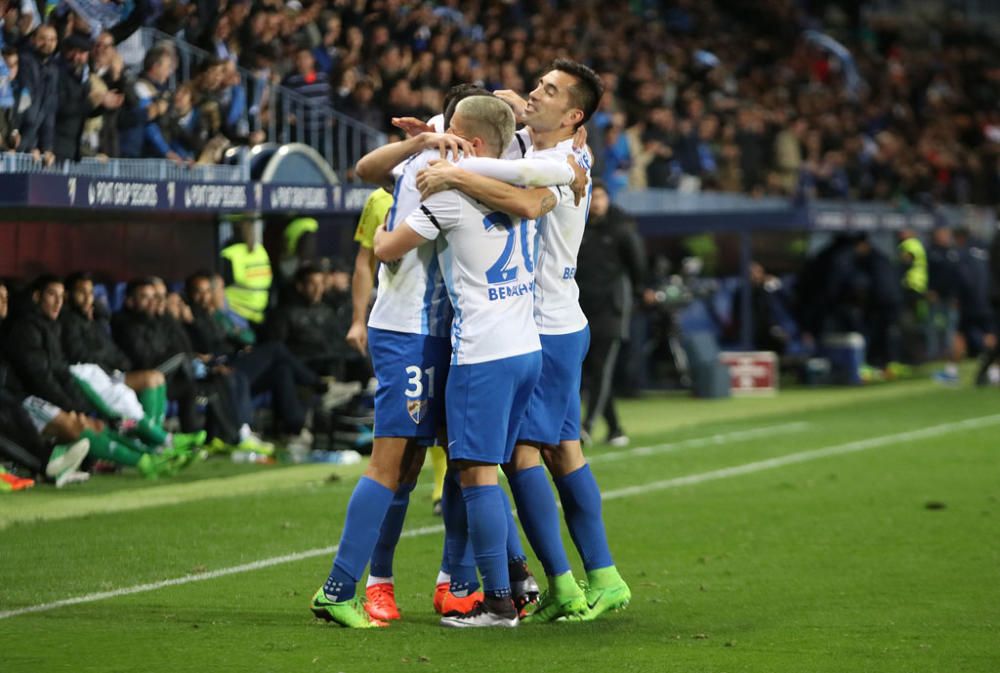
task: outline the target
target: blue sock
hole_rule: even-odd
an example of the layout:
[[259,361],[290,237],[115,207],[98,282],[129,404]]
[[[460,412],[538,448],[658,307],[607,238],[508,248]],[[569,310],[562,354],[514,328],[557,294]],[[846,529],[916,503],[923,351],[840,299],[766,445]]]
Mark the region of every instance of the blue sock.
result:
[[507,553],[508,563],[519,563],[524,562],[527,558],[521,541],[517,522],[513,514],[513,509],[509,498],[506,493],[502,491],[503,500],[503,504],[507,521]]
[[415,483],[400,484],[393,497],[390,505],[383,521],[375,547],[371,557],[370,574],[376,577],[390,578],[393,574],[393,561],[394,553],[402,531],[411,493],[415,487]]
[[542,564],[546,575],[550,577],[563,574],[571,569],[562,541],[558,508],[543,466],[536,466],[518,472],[508,479],[517,505],[522,527],[532,547]]
[[458,597],[463,597],[477,590],[479,585],[475,559],[468,533],[468,521],[465,504],[457,475],[453,472],[449,471],[445,478],[442,499],[442,513],[445,525],[445,554],[447,561],[447,568],[442,567],[450,574],[450,591]]
[[572,538],[583,561],[585,569],[589,571],[612,566],[613,562],[607,540],[602,514],[602,503],[599,488],[588,464],[564,477],[554,479],[564,510],[564,515]]
[[471,539],[476,561],[480,571],[485,595],[491,598],[509,598],[511,594],[506,551],[507,526],[504,519],[503,500],[503,490],[497,485],[463,487],[462,493],[467,509],[469,525],[469,535]]
[[328,598],[337,601],[345,601],[354,597],[356,585],[360,578],[375,546],[379,530],[393,497],[393,492],[372,479],[363,476],[355,487],[348,504],[343,532],[330,575],[323,588]]

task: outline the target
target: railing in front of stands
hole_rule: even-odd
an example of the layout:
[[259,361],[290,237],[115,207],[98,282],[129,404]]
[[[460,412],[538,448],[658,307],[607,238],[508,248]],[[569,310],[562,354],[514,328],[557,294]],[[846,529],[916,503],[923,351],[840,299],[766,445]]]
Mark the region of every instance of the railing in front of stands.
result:
[[249,166],[244,163],[237,165],[225,165],[199,164],[192,166],[182,166],[164,159],[107,159],[85,158],[78,162],[67,161],[57,162],[47,167],[40,160],[29,154],[0,153],[0,173],[41,173],[115,179],[151,181],[179,181],[237,183],[249,180]]
[[[265,131],[268,141],[282,143],[300,142],[312,146],[328,162],[342,182],[352,177],[352,168],[359,158],[369,151],[384,144],[387,138],[385,134],[335,110],[330,104],[316,105],[308,99],[284,87],[262,79],[244,68],[238,67],[242,85],[247,95],[247,105],[240,124],[246,132]],[[143,43],[146,51],[159,41],[169,41],[176,46],[179,60],[176,78],[182,81],[188,81],[201,62],[211,54],[184,41],[151,28],[143,28]]]

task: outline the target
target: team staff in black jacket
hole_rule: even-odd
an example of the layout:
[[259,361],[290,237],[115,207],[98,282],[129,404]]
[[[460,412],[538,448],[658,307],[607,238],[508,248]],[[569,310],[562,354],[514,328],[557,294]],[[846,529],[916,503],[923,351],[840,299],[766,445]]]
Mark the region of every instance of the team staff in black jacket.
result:
[[596,418],[603,415],[608,425],[608,441],[615,446],[624,446],[629,442],[619,422],[614,404],[613,379],[618,354],[628,329],[634,288],[641,286],[645,272],[645,256],[643,244],[634,227],[623,211],[611,204],[607,190],[601,181],[595,179],[592,191],[589,218],[579,250],[576,277],[580,292],[580,304],[589,322],[591,339],[589,350],[583,365],[583,385],[587,406],[582,428],[589,437]]
[[67,411],[90,413],[96,411],[88,401],[74,381],[62,349],[60,325],[58,318],[63,303],[64,288],[60,279],[50,275],[43,275],[34,283],[32,291],[33,304],[25,314],[12,323],[4,345],[6,353],[13,368],[27,393],[45,400]]
[[325,286],[325,274],[318,267],[304,266],[297,270],[294,278],[295,292],[268,317],[266,336],[269,341],[284,343],[290,351],[314,371],[322,375],[333,375],[341,379],[345,378],[345,362],[352,352],[346,344],[346,335],[350,325],[350,315],[339,314],[334,306],[324,300]]
[[124,372],[124,383],[137,392],[159,387],[165,384],[165,376],[156,369],[134,369],[130,360],[110,336],[110,326],[95,304],[93,277],[87,273],[76,273],[66,278],[67,301],[60,315],[63,351],[69,363],[88,362],[99,365],[106,373]]
[[178,414],[182,429],[187,433],[201,429],[196,406],[197,385],[189,359],[193,349],[182,328],[169,316],[157,315],[157,302],[153,281],[149,277],[131,280],[126,287],[126,307],[112,318],[112,332],[114,340],[135,367],[139,369],[160,369],[165,372],[168,397],[178,402]]

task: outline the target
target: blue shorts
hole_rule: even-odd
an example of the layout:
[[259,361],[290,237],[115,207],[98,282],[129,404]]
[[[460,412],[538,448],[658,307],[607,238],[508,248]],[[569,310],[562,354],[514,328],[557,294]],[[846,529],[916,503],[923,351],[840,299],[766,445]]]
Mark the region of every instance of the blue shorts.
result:
[[452,365],[447,385],[446,400],[449,447],[449,458],[453,460],[465,460],[489,464],[503,464],[510,461],[518,434],[519,426],[532,391],[537,383],[541,367],[541,353],[537,351],[523,355],[476,364]]
[[432,443],[444,421],[444,396],[450,364],[451,347],[449,338],[424,335],[369,328],[369,348],[378,385],[375,396],[375,414],[374,437],[416,437]]
[[589,326],[577,332],[561,335],[540,335],[542,350],[542,371],[538,383],[533,392],[518,436],[518,440],[554,445],[558,445],[561,440],[580,440],[581,410],[580,392],[583,361],[589,347],[590,335]]

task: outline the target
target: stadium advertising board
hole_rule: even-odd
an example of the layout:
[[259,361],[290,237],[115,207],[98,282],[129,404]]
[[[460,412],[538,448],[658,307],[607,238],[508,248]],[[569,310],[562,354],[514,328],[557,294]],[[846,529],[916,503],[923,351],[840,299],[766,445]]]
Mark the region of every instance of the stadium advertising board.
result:
[[258,182],[218,183],[173,181],[154,181],[39,174],[5,175],[0,193],[0,207],[33,208],[82,208],[102,210],[157,210],[169,212],[188,212],[256,210],[268,212],[287,211],[317,214],[360,210],[371,191],[370,187],[315,186],[268,184]]

